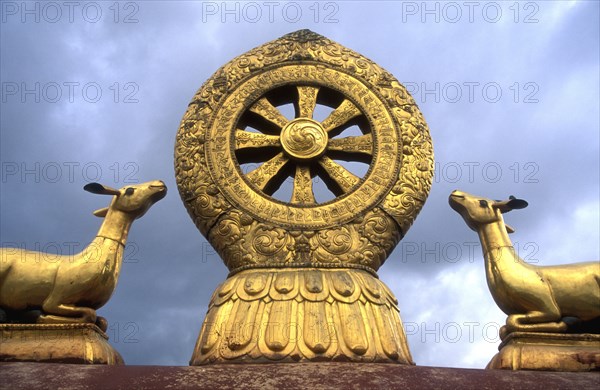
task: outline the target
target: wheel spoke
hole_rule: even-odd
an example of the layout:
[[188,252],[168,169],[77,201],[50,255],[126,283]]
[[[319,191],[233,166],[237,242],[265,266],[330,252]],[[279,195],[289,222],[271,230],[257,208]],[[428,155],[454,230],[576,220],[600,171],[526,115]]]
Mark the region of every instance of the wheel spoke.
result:
[[283,128],[289,121],[284,115],[265,98],[263,97],[254,104],[249,110],[257,114],[262,117],[266,120],[274,124],[280,128]]
[[298,86],[297,88],[299,97],[298,104],[298,111],[299,117],[303,117],[311,119],[313,118],[314,108],[315,110],[317,95],[320,88],[309,86]]
[[291,200],[291,203],[296,204],[314,204],[316,203],[312,187],[312,180],[309,167],[302,165],[297,165],[294,180],[293,192]]
[[247,174],[248,180],[262,190],[266,188],[270,180],[277,175],[277,174],[289,160],[285,155],[281,152],[271,159],[262,164],[261,166]]
[[325,131],[328,132],[343,125],[353,118],[361,115],[361,111],[350,101],[346,99],[321,123]]
[[274,147],[281,147],[280,137],[245,131],[243,130],[237,130],[235,134],[235,150],[252,149],[271,146]]
[[334,138],[329,140],[328,145],[328,150],[333,151],[351,153],[357,153],[364,154],[370,156],[372,155],[373,144],[371,134],[359,136],[353,136],[342,138]]
[[340,188],[344,193],[349,192],[351,188],[355,186],[359,181],[360,179],[345,168],[339,164],[324,155],[319,161],[319,163],[325,170],[330,177]]

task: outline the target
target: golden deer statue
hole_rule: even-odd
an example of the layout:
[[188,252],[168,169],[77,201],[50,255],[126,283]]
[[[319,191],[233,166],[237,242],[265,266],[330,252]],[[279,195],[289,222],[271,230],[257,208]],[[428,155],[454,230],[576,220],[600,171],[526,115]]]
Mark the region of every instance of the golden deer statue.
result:
[[107,324],[106,319],[97,316],[96,311],[108,301],[116,286],[121,266],[124,249],[130,228],[134,220],[143,216],[150,207],[166,195],[167,189],[163,181],[154,181],[141,184],[127,186],[118,190],[96,183],[86,184],[85,190],[94,193],[114,196],[110,206],[96,211],[94,215],[105,218],[96,237],[82,252],[69,256],[52,257],[52,261],[45,261],[43,253],[12,248],[0,248],[0,309],[20,312],[28,310],[41,310],[42,314],[37,319],[37,323],[95,323],[105,332]]
[[517,331],[563,333],[567,331],[566,317],[573,317],[581,321],[589,321],[600,317],[600,262],[592,262],[551,266],[537,266],[527,263],[519,257],[507,235],[515,230],[504,223],[502,214],[514,209],[524,208],[528,205],[526,201],[512,197],[505,201],[497,201],[472,195],[455,190],[449,197],[450,206],[462,216],[468,226],[479,235],[485,260],[486,276],[489,289],[496,303],[508,316],[505,326],[501,330],[500,335],[503,340],[509,333]]

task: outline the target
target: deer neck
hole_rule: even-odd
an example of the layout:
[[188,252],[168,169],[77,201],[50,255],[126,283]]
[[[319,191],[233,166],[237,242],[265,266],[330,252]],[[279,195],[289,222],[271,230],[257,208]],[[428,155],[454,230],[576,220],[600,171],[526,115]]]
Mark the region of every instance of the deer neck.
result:
[[112,290],[116,284],[121,268],[125,245],[127,240],[128,233],[134,218],[128,214],[110,207],[97,235],[90,245],[82,252],[81,257],[83,261],[102,265],[102,270],[100,274],[103,286],[112,293]]
[[508,264],[521,263],[522,261],[518,256],[508,235],[502,216],[499,214],[499,220],[495,222],[483,225],[478,230],[478,232],[482,247],[483,254],[488,266],[494,265],[498,267],[502,264]]
[[103,222],[97,235],[98,238],[108,239],[114,241],[123,246],[125,246],[129,232],[129,230],[133,222],[133,218],[131,215],[119,210],[113,209],[111,206]]
[[486,251],[502,247],[512,247],[512,243],[509,237],[503,220],[501,216],[499,220],[495,222],[486,224],[479,227],[478,232],[481,243],[484,251]]

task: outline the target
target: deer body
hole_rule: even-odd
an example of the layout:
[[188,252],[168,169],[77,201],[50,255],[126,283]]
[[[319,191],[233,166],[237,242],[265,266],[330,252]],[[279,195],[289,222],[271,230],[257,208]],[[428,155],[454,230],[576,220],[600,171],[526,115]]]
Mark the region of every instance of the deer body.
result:
[[105,218],[96,237],[82,252],[69,256],[54,256],[43,253],[12,248],[0,248],[0,308],[21,311],[29,309],[41,309],[43,314],[39,317],[38,322],[47,323],[96,322],[97,318],[95,310],[103,306],[109,299],[115,289],[121,268],[123,253],[130,227],[135,219],[141,217],[154,203],[163,198],[166,193],[166,187],[160,180],[116,190],[95,183],[85,186],[86,190],[96,193],[115,195],[109,207],[95,212],[96,215]]
[[592,262],[543,267],[529,264],[519,257],[508,236],[513,230],[504,223],[502,212],[507,212],[512,209],[526,207],[527,203],[517,199],[501,202],[474,196],[455,190],[450,197],[450,206],[462,215],[469,227],[478,233],[481,243],[485,261],[486,277],[489,289],[496,303],[508,316],[505,332],[519,331],[564,332],[568,328],[563,317],[575,317],[582,321],[592,320],[600,316],[600,263]]

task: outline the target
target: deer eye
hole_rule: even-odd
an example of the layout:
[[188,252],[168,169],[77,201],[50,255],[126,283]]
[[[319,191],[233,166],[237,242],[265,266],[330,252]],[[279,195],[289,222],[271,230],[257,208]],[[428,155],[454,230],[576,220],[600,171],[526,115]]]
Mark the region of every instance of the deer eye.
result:
[[128,195],[132,195],[134,193],[135,189],[131,187],[130,187],[126,189],[125,194]]
[[488,207],[488,202],[485,200],[479,200],[479,202],[480,206],[486,208],[484,207]]

